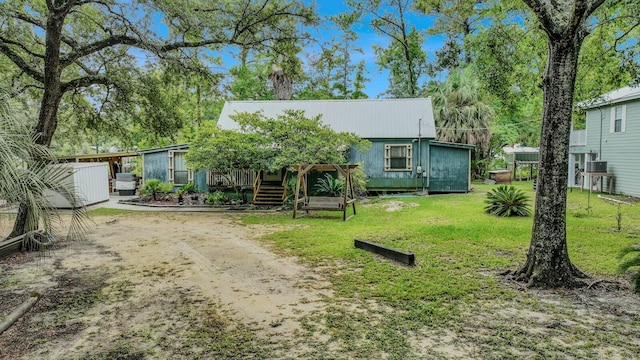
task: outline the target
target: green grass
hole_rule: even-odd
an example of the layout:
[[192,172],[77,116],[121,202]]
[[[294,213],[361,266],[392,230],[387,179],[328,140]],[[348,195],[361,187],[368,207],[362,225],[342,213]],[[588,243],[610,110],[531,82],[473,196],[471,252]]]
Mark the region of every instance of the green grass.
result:
[[98,216],[119,215],[136,213],[140,213],[139,211],[131,210],[116,209],[110,208],[99,208],[92,210],[88,211],[88,215],[91,216]]
[[[405,358],[406,332],[439,328],[444,325],[455,328],[470,307],[482,307],[482,303],[514,302],[527,309],[541,307],[536,298],[505,284],[497,274],[506,269],[515,269],[524,262],[530,239],[533,217],[498,218],[484,212],[484,195],[495,186],[474,183],[473,193],[410,198],[406,197],[375,199],[367,206],[358,206],[358,215],[346,222],[337,217],[337,212],[317,213],[311,217],[291,219],[289,215],[252,215],[243,218],[245,224],[270,224],[295,225],[291,229],[270,234],[263,239],[281,252],[297,256],[307,265],[323,269],[332,282],[337,299],[363,304],[369,299],[393,308],[392,312],[372,315],[365,311],[359,315],[337,310],[310,320],[310,324],[322,324],[326,332],[348,345],[357,336],[362,348],[342,349],[359,355],[366,346],[376,346],[393,358]],[[622,231],[617,231],[617,206],[598,198],[595,194],[573,190],[568,193],[567,216],[567,237],[570,257],[576,266],[591,275],[614,278],[619,262],[617,255],[621,248],[640,241],[640,203],[622,206]],[[406,267],[354,247],[353,242],[355,238],[373,241],[401,250],[415,252],[416,267]],[[481,341],[478,352],[492,355],[492,351],[511,351],[507,341],[501,349]],[[530,182],[516,182],[515,186],[535,200]],[[388,212],[385,206],[390,200],[410,205],[398,211]],[[576,356],[594,355],[588,342],[576,350]],[[374,320],[380,325],[375,330],[357,329],[359,323],[368,323]],[[560,347],[549,347],[548,350],[534,348],[535,353],[553,356]],[[553,335],[532,336],[530,341],[547,341]],[[486,331],[503,332],[502,324]],[[521,351],[533,345],[527,342]]]

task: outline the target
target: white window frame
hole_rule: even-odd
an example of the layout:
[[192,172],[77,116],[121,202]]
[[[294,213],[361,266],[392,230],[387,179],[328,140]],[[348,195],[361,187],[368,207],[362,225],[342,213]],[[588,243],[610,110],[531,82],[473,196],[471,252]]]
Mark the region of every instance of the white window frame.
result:
[[[169,182],[172,183],[177,186],[186,185],[182,183],[175,183],[175,155],[176,153],[185,154],[189,151],[187,150],[169,150],[169,172],[168,170],[169,176]],[[187,178],[188,182],[193,182],[193,173],[191,170],[187,170]]]
[[[413,171],[413,161],[412,163],[413,155],[413,144],[385,144],[385,150],[384,148],[385,153],[384,158],[384,171]],[[406,168],[391,168],[391,149],[394,147],[405,147],[406,151]]]
[[[617,106],[612,106],[611,110],[610,133],[621,133],[626,131],[626,105],[619,105]],[[620,120],[620,131],[616,131],[615,125],[616,121],[616,120]],[[620,116],[618,119],[616,116],[616,109],[620,109]]]

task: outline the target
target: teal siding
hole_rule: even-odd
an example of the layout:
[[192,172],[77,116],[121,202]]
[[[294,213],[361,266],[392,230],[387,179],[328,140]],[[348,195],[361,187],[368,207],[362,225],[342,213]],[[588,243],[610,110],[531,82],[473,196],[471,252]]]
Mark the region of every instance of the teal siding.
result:
[[168,151],[162,151],[160,152],[143,154],[143,177],[145,182],[152,179],[157,179],[163,182],[168,182]]
[[429,192],[469,192],[469,177],[470,167],[469,160],[470,150],[465,148],[431,145],[429,149],[430,166],[429,171]]
[[[420,161],[424,170],[428,169],[428,148],[429,140],[422,140],[420,146],[422,151],[418,151],[418,142],[411,139],[368,139],[371,143],[370,148],[365,152],[360,152],[355,149],[350,149],[349,163],[364,163],[363,169],[369,178],[367,184],[367,188],[372,191],[383,190],[415,190],[423,187],[423,179],[417,176],[416,169]],[[384,171],[385,144],[413,144],[412,171]]]
[[203,170],[200,170],[195,172],[193,176],[193,180],[197,187],[200,192],[206,192],[208,191],[207,180],[207,172]]
[[[168,182],[169,176],[169,150],[182,150],[188,147],[181,145],[179,146],[161,148],[157,150],[147,150],[151,152],[142,151],[143,159],[143,174],[144,182],[153,179],[157,179],[163,182]],[[204,192],[208,190],[207,182],[208,180],[206,171],[196,171],[193,176],[193,180],[199,190]],[[180,187],[176,186],[174,190],[176,190]]]
[[640,100],[616,104],[614,105],[626,105],[626,124],[624,132],[610,133],[611,112],[612,106],[587,110],[587,150],[599,153],[598,160],[607,161],[608,172],[614,173],[614,191],[618,193],[640,197]]

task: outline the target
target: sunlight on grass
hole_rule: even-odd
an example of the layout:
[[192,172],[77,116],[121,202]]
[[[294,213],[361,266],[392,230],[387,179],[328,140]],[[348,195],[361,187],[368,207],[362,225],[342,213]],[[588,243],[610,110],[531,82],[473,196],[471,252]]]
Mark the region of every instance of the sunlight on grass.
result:
[[[474,191],[469,194],[457,194],[422,197],[406,197],[375,199],[369,205],[359,206],[358,215],[345,223],[330,213],[293,220],[288,215],[270,216],[250,216],[244,219],[245,223],[273,223],[297,225],[294,229],[268,235],[265,240],[271,242],[284,252],[299,256],[311,265],[328,267],[338,294],[345,297],[370,298],[390,304],[397,304],[407,301],[433,301],[444,302],[467,298],[482,299],[511,298],[514,292],[500,283],[496,274],[507,269],[514,269],[524,262],[530,239],[533,217],[502,218],[489,215],[483,212],[485,195],[494,186],[474,183]],[[594,195],[574,190],[568,193],[567,230],[570,255],[574,263],[582,270],[595,275],[614,275],[619,261],[616,256],[621,247],[638,242],[640,210],[640,204],[622,206],[622,231],[616,231],[616,207]],[[369,240],[416,254],[416,266],[411,269],[353,247],[354,238]],[[513,184],[527,193],[533,206],[535,195],[529,181]],[[386,212],[386,205],[391,201],[404,203],[405,207],[398,211]]]

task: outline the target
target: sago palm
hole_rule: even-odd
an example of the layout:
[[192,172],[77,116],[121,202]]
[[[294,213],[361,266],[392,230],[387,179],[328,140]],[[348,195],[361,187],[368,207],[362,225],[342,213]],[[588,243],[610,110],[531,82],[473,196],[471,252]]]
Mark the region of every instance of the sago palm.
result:
[[640,292],[640,244],[636,244],[627,247],[621,250],[619,258],[625,260],[620,264],[618,269],[619,273],[625,273],[631,269],[636,269],[632,275],[633,290],[636,292]]
[[529,199],[523,191],[512,186],[501,185],[487,193],[485,204],[486,202],[485,212],[494,215],[503,217],[518,216],[530,216],[531,212],[529,206]]

